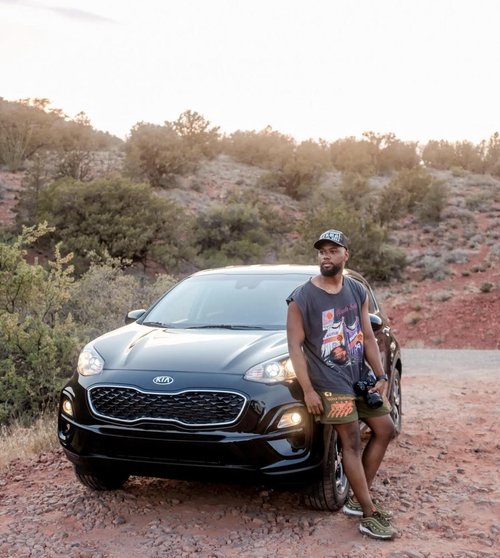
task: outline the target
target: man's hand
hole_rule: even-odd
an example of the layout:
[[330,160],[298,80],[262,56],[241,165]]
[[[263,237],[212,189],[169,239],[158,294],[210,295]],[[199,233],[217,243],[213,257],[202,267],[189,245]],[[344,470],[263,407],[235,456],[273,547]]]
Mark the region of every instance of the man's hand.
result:
[[313,390],[304,393],[304,400],[309,413],[315,415],[320,415],[323,411],[323,407],[321,399],[317,392]]
[[371,393],[376,392],[380,394],[382,396],[386,396],[387,392],[388,382],[385,380],[380,380],[376,382],[376,384],[368,391]]

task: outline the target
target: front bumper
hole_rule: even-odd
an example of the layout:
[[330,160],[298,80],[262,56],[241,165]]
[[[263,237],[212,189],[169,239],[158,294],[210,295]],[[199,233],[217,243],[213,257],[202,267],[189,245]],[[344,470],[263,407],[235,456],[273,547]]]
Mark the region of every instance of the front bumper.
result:
[[172,429],[166,425],[145,424],[135,427],[105,424],[82,424],[60,412],[58,428],[59,440],[69,460],[82,472],[103,471],[123,471],[131,475],[198,480],[202,478],[286,484],[308,484],[320,474],[323,457],[321,432],[319,427],[310,420],[299,428],[291,428],[265,433],[243,433],[235,431],[196,431],[184,432]]

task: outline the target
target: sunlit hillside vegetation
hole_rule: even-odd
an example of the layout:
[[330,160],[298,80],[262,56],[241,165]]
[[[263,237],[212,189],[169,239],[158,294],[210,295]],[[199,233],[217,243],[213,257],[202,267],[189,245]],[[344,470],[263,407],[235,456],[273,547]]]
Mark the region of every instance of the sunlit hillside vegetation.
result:
[[[452,143],[436,139],[423,146],[402,140],[391,133],[366,132],[361,139],[345,138],[330,142],[309,140],[300,142],[269,128],[259,131],[239,131],[226,136],[199,113],[186,110],[177,120],[159,125],[139,121],[130,131],[126,142],[94,129],[83,112],[71,120],[43,98],[11,102],[0,99],[0,164],[4,169],[23,173],[23,187],[16,209],[16,227],[11,232],[46,221],[53,230],[47,233],[37,247],[47,254],[59,243],[63,253],[73,252],[77,275],[84,273],[93,259],[111,256],[124,268],[131,266],[146,272],[161,269],[175,274],[210,265],[309,257],[308,243],[321,227],[335,220],[351,237],[356,266],[376,280],[395,276],[405,262],[388,240],[393,224],[408,214],[427,224],[438,223],[448,196],[447,184],[436,178],[436,169],[500,176],[500,137],[497,132],[477,146],[467,141]],[[218,198],[203,206],[195,202],[214,185],[201,179],[199,171],[211,163],[230,160],[244,169],[240,181],[228,179]],[[372,258],[362,249],[370,240]],[[217,176],[211,180],[219,183],[223,177]],[[276,249],[286,243],[288,250]],[[289,242],[298,237],[306,241]]]

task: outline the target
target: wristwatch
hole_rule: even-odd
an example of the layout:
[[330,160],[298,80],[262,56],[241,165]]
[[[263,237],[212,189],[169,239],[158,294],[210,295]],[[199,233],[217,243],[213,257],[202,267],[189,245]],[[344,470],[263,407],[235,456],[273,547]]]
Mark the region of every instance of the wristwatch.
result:
[[377,377],[377,381],[386,381],[387,383],[388,379],[388,378],[386,374],[383,374]]

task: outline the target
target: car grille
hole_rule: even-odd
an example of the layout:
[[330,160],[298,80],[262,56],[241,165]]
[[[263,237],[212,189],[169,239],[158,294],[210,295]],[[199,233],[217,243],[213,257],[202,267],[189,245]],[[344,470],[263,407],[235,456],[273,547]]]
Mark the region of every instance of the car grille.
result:
[[188,426],[203,426],[226,425],[234,423],[242,413],[246,400],[244,396],[234,392],[197,390],[174,393],[154,393],[146,392],[133,388],[113,386],[97,386],[89,390],[89,400],[93,413],[99,416],[122,422],[133,422],[141,420],[169,421]]

